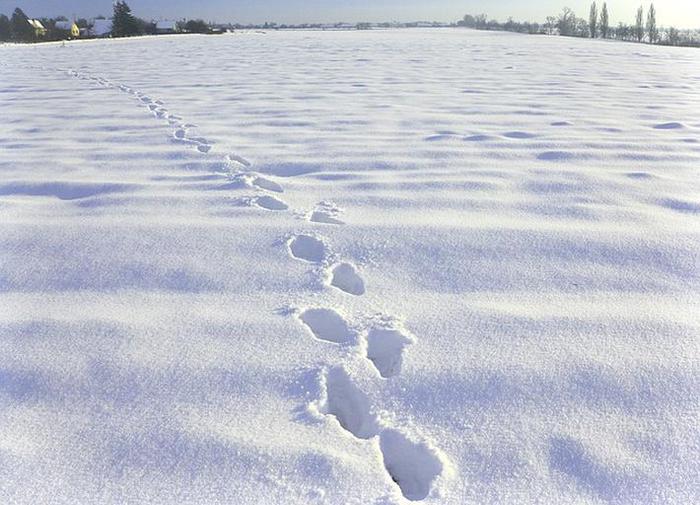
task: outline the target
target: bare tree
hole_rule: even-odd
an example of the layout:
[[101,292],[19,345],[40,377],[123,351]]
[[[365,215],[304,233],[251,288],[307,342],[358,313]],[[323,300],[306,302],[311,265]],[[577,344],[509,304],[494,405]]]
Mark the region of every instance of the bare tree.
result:
[[679,44],[680,40],[680,34],[679,30],[673,27],[668,28],[668,33],[667,40],[669,45],[675,46]]
[[658,29],[656,23],[656,16],[655,9],[653,3],[652,3],[649,8],[646,27],[649,43],[652,44],[656,43],[658,39]]
[[642,42],[644,36],[643,13],[643,8],[644,7],[640,6],[637,11],[636,21],[634,29],[635,34],[638,42]]
[[557,18],[554,16],[547,16],[546,19],[544,26],[548,35],[552,35],[554,33],[554,29],[557,27]]
[[597,26],[598,18],[596,2],[593,2],[590,7],[589,20],[589,29],[591,38],[597,38]]
[[604,1],[600,17],[600,30],[602,38],[608,38],[609,34],[609,16],[607,8],[607,5]]
[[570,36],[574,36],[576,29],[576,22],[577,20],[574,12],[569,8],[565,7],[559,17],[557,22],[557,26],[559,30],[559,35]]

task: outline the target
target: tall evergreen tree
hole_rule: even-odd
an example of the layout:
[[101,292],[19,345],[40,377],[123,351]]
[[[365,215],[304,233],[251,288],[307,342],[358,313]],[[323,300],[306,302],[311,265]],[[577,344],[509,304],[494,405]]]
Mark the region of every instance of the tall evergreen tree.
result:
[[0,17],[0,41],[6,41],[10,40],[11,36],[11,28],[10,19],[6,15],[2,14]]
[[653,3],[652,3],[649,8],[646,27],[648,39],[650,44],[656,43],[658,39],[658,29],[656,23],[656,16],[655,9]]
[[610,29],[609,24],[609,16],[607,8],[607,5],[604,1],[600,17],[600,30],[602,38],[608,38]]
[[20,8],[16,8],[12,16],[10,24],[11,30],[11,38],[16,41],[22,41],[26,42],[34,40],[34,29],[28,22],[28,17]]
[[591,38],[597,38],[597,26],[598,18],[596,2],[593,2],[590,7],[589,20],[589,29]]
[[638,42],[642,41],[644,37],[643,12],[642,6],[641,5],[637,11],[636,21],[634,29],[636,38]]
[[131,9],[124,0],[117,0],[114,4],[112,31],[112,37],[126,37],[140,34],[139,24],[137,20],[131,13]]

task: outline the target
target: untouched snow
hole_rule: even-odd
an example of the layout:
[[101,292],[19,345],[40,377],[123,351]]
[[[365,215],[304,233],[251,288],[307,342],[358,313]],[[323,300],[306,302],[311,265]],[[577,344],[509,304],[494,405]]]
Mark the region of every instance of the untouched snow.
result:
[[425,503],[699,503],[700,495],[698,252],[700,248],[700,54],[696,50],[460,30],[240,34],[216,37],[186,36],[0,48],[0,237],[0,502],[4,504],[399,504],[421,499]]

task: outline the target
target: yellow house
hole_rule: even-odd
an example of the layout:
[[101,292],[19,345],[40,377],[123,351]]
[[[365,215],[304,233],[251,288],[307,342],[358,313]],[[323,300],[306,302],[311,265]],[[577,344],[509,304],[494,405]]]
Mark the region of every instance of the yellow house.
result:
[[55,25],[56,28],[60,30],[69,31],[71,38],[78,38],[80,35],[80,29],[75,22],[63,21],[58,21]]

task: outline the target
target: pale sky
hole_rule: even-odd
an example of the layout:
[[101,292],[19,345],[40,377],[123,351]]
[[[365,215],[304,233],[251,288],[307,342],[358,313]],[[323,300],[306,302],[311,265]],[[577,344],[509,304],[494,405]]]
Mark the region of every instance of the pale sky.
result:
[[[543,21],[547,15],[556,15],[565,5],[574,9],[579,17],[587,17],[591,0],[357,0],[127,0],[135,15],[149,19],[167,19],[202,18],[209,21],[251,23],[274,21],[278,23],[384,21],[410,21],[421,20],[454,21],[469,13],[486,13],[489,17],[505,21],[509,15],[518,20]],[[9,15],[18,5],[31,17],[51,17],[61,15],[69,17],[92,17],[99,14],[110,15],[112,0],[0,0],[0,12]],[[688,28],[700,28],[700,0],[656,0],[655,4],[659,24]],[[608,5],[613,25],[620,21],[633,22],[637,6],[641,4],[646,10],[650,2],[637,0],[609,0]]]

